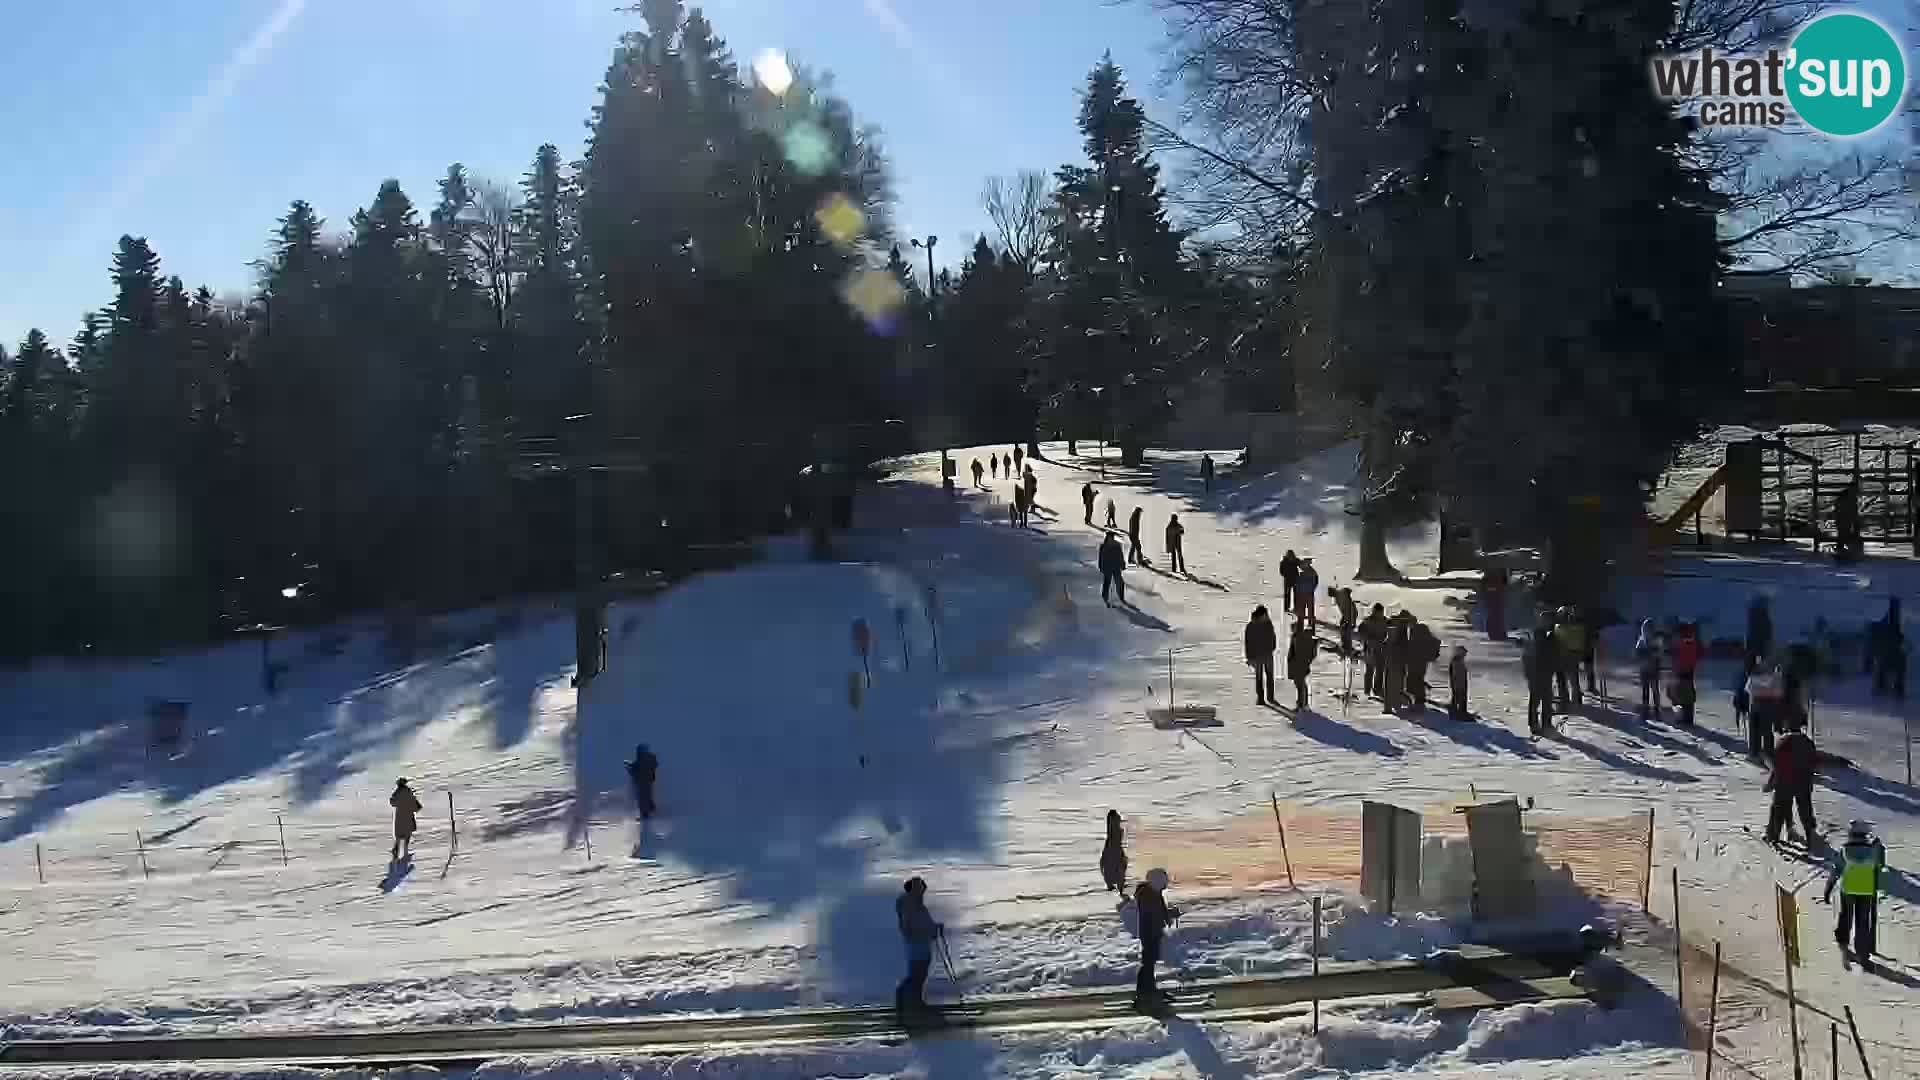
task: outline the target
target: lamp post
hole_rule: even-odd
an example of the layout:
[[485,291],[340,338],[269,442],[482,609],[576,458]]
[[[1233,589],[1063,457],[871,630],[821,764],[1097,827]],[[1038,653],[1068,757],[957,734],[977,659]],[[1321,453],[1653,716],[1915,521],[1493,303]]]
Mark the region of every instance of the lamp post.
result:
[[1100,429],[1101,452],[1100,456],[1102,482],[1107,480],[1106,468],[1107,448],[1107,424],[1103,393],[1106,388],[1102,386],[1088,387],[1096,397],[1096,401],[1100,403],[1102,414]]
[[929,317],[931,323],[935,318],[935,306],[936,284],[934,270],[934,248],[938,240],[937,235],[930,234],[924,241],[914,238],[910,240],[911,246],[917,248],[924,248],[927,254],[928,264],[928,283]]

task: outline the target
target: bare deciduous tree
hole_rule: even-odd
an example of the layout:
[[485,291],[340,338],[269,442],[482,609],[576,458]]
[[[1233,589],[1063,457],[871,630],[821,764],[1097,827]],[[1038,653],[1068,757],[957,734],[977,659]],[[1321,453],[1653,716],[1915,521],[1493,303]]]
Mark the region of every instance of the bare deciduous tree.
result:
[[474,218],[469,241],[477,257],[477,270],[487,291],[497,324],[505,325],[512,303],[517,269],[514,251],[519,204],[519,197],[511,187],[491,180],[483,180],[476,183],[472,211]]
[[1048,237],[1053,211],[1051,187],[1045,174],[1037,170],[1022,170],[1012,177],[992,176],[985,181],[980,201],[994,227],[1000,247],[1030,272],[1036,268]]

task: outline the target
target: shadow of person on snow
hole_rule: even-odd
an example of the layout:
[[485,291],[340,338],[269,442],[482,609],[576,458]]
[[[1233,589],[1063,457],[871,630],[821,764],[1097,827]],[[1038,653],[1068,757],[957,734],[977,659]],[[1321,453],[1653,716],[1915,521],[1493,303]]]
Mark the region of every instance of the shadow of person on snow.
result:
[[395,862],[391,863],[385,876],[378,886],[380,892],[384,894],[391,894],[411,873],[413,869],[413,859],[410,853]]
[[1375,754],[1385,757],[1400,757],[1405,752],[1388,738],[1334,722],[1310,707],[1296,712],[1281,704],[1277,710],[1292,717],[1294,731],[1324,744],[1365,754]]
[[1130,600],[1123,599],[1113,607],[1136,626],[1166,632],[1172,632],[1173,628],[1170,624],[1135,607]]
[[[1698,783],[1698,777],[1686,772],[1653,765],[1625,756],[1569,734],[1563,725],[1557,724],[1552,739],[1576,751],[1591,757],[1598,763],[1651,779],[1677,783]],[[1560,714],[1556,714],[1556,721],[1560,720]]]
[[1545,752],[1537,744],[1510,731],[1495,722],[1483,718],[1465,721],[1453,720],[1441,706],[1430,702],[1425,709],[1411,711],[1404,717],[1417,726],[1436,733],[1458,743],[1489,753],[1506,752],[1528,759],[1557,760],[1557,755]]

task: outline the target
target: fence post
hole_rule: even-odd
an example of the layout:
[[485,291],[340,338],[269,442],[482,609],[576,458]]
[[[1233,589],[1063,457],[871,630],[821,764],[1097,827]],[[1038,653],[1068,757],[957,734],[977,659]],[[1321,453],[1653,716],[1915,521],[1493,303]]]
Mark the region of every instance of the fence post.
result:
[[1270,792],[1270,799],[1283,852],[1283,860],[1288,876],[1290,888],[1297,889],[1290,861],[1283,823],[1277,805],[1277,794]]
[[288,855],[284,835],[284,823],[282,814],[276,814],[276,821],[278,829],[280,849],[281,849],[283,858],[283,866],[289,865]]
[[457,821],[455,817],[453,793],[449,790],[447,794],[449,813],[449,821],[451,841],[450,846],[450,851],[457,851],[458,844]]
[[1859,1033],[1855,1019],[1850,1005],[1843,1006],[1845,1018],[1861,1064],[1863,1072],[1868,1080],[1873,1080],[1873,1073],[1864,1049],[1863,1041]]
[[1839,1075],[1838,1054],[1838,1021],[1830,1021],[1830,1075],[1833,1080],[1838,1080]]
[[1654,807],[1649,807],[1647,812],[1648,816],[1646,835],[1642,895],[1643,913],[1650,911],[1651,868],[1654,830]]
[[144,843],[140,831],[136,829],[136,842],[143,873],[143,877],[150,878],[150,868],[147,862],[144,852]]
[[1905,736],[1903,746],[1905,753],[1907,784],[1911,787],[1913,783],[1912,750],[1912,740],[1911,719],[1903,717],[1903,732]]
[[[1317,895],[1312,899],[1313,920],[1312,963],[1313,975],[1317,978],[1320,972],[1320,947],[1322,898]],[[1314,1035],[1318,1036],[1320,1029],[1320,1015],[1317,981],[1313,1000],[1312,1011]]]
[[1714,958],[1714,966],[1710,994],[1709,1023],[1707,1037],[1707,1050],[1705,1080],[1711,1080],[1717,1032],[1717,990],[1720,976],[1722,945],[1716,940]]
[[1685,1025],[1683,944],[1678,869],[1676,865],[1672,870],[1672,877],[1674,904],[1674,922],[1676,978],[1676,1003]]
[[41,844],[36,843],[35,847],[36,857],[36,865],[39,883],[44,885],[45,881],[43,856]]

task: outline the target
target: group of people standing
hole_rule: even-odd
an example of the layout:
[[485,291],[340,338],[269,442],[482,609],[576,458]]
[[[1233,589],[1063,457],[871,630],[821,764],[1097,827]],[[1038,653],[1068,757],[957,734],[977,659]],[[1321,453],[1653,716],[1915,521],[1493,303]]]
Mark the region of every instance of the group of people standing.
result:
[[1523,647],[1522,666],[1528,689],[1528,723],[1530,735],[1550,733],[1554,714],[1570,712],[1582,704],[1582,671],[1585,675],[1585,693],[1597,695],[1596,664],[1599,632],[1591,616],[1572,606],[1543,610]]
[[[1410,704],[1416,708],[1426,708],[1428,696],[1427,678],[1430,666],[1441,657],[1441,645],[1431,628],[1405,609],[1388,616],[1382,604],[1376,603],[1357,628],[1363,665],[1363,692],[1382,701],[1390,712],[1396,712]],[[1450,717],[1468,720],[1466,649],[1456,644],[1449,662]]]

